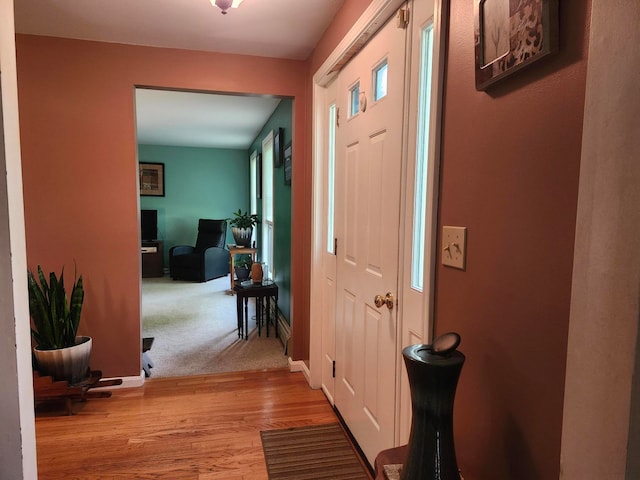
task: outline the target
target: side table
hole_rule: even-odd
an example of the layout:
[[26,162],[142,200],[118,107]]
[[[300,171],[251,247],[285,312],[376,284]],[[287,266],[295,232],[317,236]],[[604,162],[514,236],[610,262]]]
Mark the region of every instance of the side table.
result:
[[[265,280],[261,283],[254,283],[250,280],[244,281],[235,280],[233,288],[236,294],[238,333],[239,338],[244,337],[248,341],[248,299],[252,297],[256,299],[256,321],[258,328],[258,334],[261,335],[262,317],[262,301],[266,298],[267,311],[266,326],[266,330],[267,338],[269,334],[271,296],[275,301],[275,310],[277,313],[278,295],[278,288],[275,282],[271,280]],[[274,323],[275,335],[278,339],[278,321],[277,314]],[[243,301],[244,303],[244,313],[243,310]]]
[[258,249],[253,247],[246,247],[230,244],[226,245],[230,253],[230,294],[233,295],[235,291],[234,284],[234,277],[235,273],[234,268],[234,258],[236,254],[247,254],[251,255],[252,262],[255,262],[257,254]]
[[141,246],[142,264],[142,278],[155,277],[161,277],[164,275],[163,266],[163,241],[143,241]]
[[122,384],[122,379],[101,380],[102,371],[88,371],[86,379],[77,384],[70,384],[66,381],[54,381],[52,377],[48,376],[41,377],[37,371],[33,371],[34,400],[36,404],[43,402],[58,401],[63,400],[65,403],[67,415],[73,415],[72,404],[74,400],[85,401],[90,398],[107,398],[111,396],[111,392],[103,390],[97,391],[90,390],[97,387],[113,386]]
[[[380,452],[376,457],[374,466],[375,470],[374,469],[375,480],[393,480],[386,471],[385,466],[400,466],[405,463],[408,451],[408,445],[404,445],[402,446],[388,449]],[[398,476],[395,478],[399,478],[399,474]]]

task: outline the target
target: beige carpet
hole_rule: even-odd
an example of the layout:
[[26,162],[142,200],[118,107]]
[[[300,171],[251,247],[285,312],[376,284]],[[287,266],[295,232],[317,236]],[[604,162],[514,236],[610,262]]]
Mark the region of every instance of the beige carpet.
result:
[[211,373],[285,367],[289,364],[281,342],[275,338],[271,328],[269,339],[263,327],[262,336],[258,337],[254,316],[254,300],[250,300],[249,340],[239,339],[237,333],[236,297],[228,294],[229,276],[203,283],[173,281],[166,276],[159,278],[146,278],[142,280],[142,302],[143,336],[155,338],[152,348],[148,353],[154,364],[151,373],[152,378],[194,375]]

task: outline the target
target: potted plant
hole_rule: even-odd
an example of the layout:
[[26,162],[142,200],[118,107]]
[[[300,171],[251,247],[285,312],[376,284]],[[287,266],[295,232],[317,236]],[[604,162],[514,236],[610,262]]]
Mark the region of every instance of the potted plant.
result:
[[86,379],[90,372],[89,364],[92,342],[91,337],[77,335],[84,298],[82,275],[74,280],[69,298],[64,283],[64,268],[58,278],[55,272],[50,273],[48,282],[40,266],[38,266],[38,281],[32,272],[28,271],[29,308],[32,321],[32,335],[36,344],[34,354],[40,375],[51,376],[56,380],[66,380],[71,384],[76,384]]
[[236,276],[239,281],[244,281],[249,279],[251,270],[252,263],[251,256],[245,254],[237,255],[237,260],[234,260],[234,269]]
[[232,234],[237,245],[246,247],[250,247],[253,230],[253,228],[258,222],[258,216],[255,214],[250,214],[239,209],[238,211],[233,213],[234,217],[230,219],[229,223],[231,227]]

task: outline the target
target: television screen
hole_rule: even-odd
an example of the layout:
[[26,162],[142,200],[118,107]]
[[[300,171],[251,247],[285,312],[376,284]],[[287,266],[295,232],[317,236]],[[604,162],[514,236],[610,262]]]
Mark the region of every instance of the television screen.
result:
[[141,240],[146,241],[155,240],[157,237],[157,210],[141,210]]

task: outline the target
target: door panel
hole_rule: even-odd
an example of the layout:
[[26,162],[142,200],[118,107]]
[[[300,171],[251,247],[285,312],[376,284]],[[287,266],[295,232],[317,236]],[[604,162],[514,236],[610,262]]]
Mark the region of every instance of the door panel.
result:
[[[359,111],[342,122],[336,133],[336,234],[338,241],[336,260],[336,361],[335,405],[372,465],[378,452],[394,445],[395,423],[396,370],[399,360],[397,349],[397,308],[375,307],[374,296],[389,293],[397,297],[399,244],[399,220],[403,111],[405,31],[391,21],[343,68],[338,77],[338,104],[343,117],[348,117],[352,87],[358,83],[368,105],[361,101]],[[376,101],[372,98],[374,71],[385,59],[387,63],[387,95]]]
[[365,377],[367,381],[364,387],[365,388],[364,403],[366,412],[368,413],[375,425],[379,428],[378,396],[380,373],[380,362],[385,359],[380,358],[379,352],[384,350],[379,343],[385,340],[385,336],[379,331],[384,321],[381,317],[379,310],[366,305],[365,310]]
[[334,275],[330,276],[325,274],[322,293],[322,339],[323,351],[322,374],[322,381],[323,389],[329,397],[333,402],[334,390],[333,373],[334,369],[335,351],[335,297],[336,287]]
[[[343,290],[343,323],[339,333],[344,339],[344,343],[355,356],[360,356],[359,347],[361,344],[354,334],[356,319],[356,297],[351,291]],[[361,376],[358,371],[360,365],[354,362],[345,362],[343,371],[342,380],[351,395],[354,396],[356,391],[360,390],[359,380]]]
[[[344,205],[346,216],[346,222],[344,226],[344,237],[346,249],[345,254],[345,261],[350,262],[352,267],[356,267],[357,257],[357,251],[359,227],[358,223],[358,190],[359,192],[358,179],[360,178],[358,165],[359,155],[359,142],[347,147],[345,163],[346,174],[345,172],[346,185],[351,187],[344,192]],[[340,158],[338,153],[338,163]],[[339,138],[340,132],[337,133]],[[337,208],[339,210],[339,204]]]
[[[414,1],[411,18],[412,23],[411,44],[411,71],[409,79],[410,98],[408,104],[407,142],[408,162],[405,185],[404,256],[402,260],[402,295],[399,313],[403,319],[401,330],[401,348],[410,345],[430,343],[432,330],[434,275],[438,256],[436,251],[439,148],[442,98],[441,94],[445,46],[443,26],[446,22],[446,2],[427,1]],[[411,396],[406,370],[400,369],[398,444],[406,443],[409,437],[411,424]],[[422,280],[422,286],[415,285],[414,277]],[[422,246],[418,239],[422,233],[423,239]],[[419,255],[421,249],[423,254],[422,262]]]
[[[367,225],[375,225],[380,221],[385,222],[380,218],[380,214],[383,210],[383,197],[380,193],[385,191],[385,186],[386,180],[383,175],[384,170],[383,166],[385,142],[387,135],[386,131],[377,134],[370,139],[369,144],[369,158],[367,164],[367,173],[369,177],[369,196],[367,200],[368,216]],[[382,276],[382,265],[384,256],[389,252],[383,252],[384,244],[381,237],[377,235],[366,235],[367,249],[367,274]]]
[[322,141],[324,159],[322,173],[322,202],[323,206],[322,239],[321,243],[322,247],[321,259],[322,271],[321,293],[322,353],[322,389],[333,404],[335,386],[334,373],[335,349],[336,276],[334,216],[335,190],[335,172],[334,168],[335,154],[335,130],[337,126],[337,107],[336,102],[337,82],[334,81],[327,86],[323,117],[324,127]]

